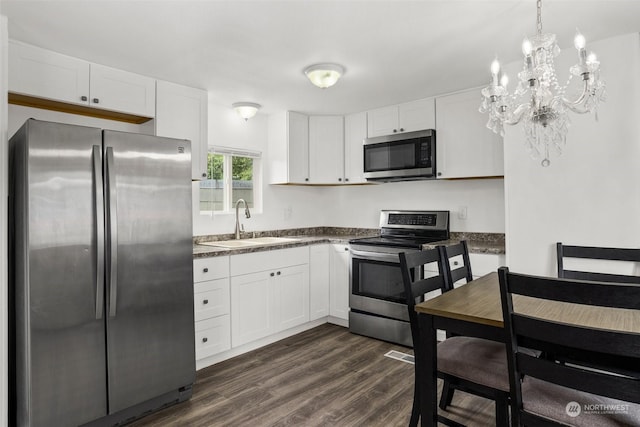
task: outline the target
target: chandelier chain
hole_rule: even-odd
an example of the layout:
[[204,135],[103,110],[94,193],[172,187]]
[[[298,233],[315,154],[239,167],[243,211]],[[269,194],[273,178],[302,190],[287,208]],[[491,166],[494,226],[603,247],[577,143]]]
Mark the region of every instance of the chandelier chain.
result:
[[542,0],[537,0],[537,34],[538,36],[542,34],[542,17],[541,19],[542,13]]

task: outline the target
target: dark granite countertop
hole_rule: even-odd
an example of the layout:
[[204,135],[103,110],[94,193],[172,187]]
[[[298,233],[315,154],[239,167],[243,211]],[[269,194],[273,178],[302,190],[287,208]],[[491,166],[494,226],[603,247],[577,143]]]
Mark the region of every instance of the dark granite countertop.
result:
[[[346,244],[351,239],[378,235],[379,230],[375,229],[344,228],[338,227],[313,227],[307,228],[289,229],[250,233],[244,233],[242,238],[263,237],[284,237],[295,238],[295,241],[281,242],[229,249],[225,248],[203,245],[198,243],[207,242],[233,240],[234,234],[203,236],[194,237],[193,258],[201,258],[249,253],[328,243]],[[431,243],[423,246],[426,250],[441,245],[448,245],[455,244],[462,240],[467,239],[470,253],[499,254],[505,254],[504,234],[496,233],[484,233],[452,232],[449,240]]]
[[470,253],[491,254],[505,254],[505,239],[504,234],[498,233],[481,233],[459,232],[451,232],[449,240],[434,242],[423,245],[423,249],[431,249],[437,246],[442,245],[446,246],[456,244],[463,240],[467,240],[468,249]]
[[295,238],[295,241],[291,241],[257,245],[231,249],[198,244],[204,242],[225,241],[234,239],[234,234],[207,236],[198,236],[194,237],[193,253],[193,258],[199,258],[250,253],[312,245],[312,244],[331,243],[345,244],[353,238],[373,236],[378,235],[379,230],[374,229],[341,228],[337,227],[314,227],[310,228],[303,228],[250,233],[244,233],[241,237],[249,239],[253,237],[282,237]]

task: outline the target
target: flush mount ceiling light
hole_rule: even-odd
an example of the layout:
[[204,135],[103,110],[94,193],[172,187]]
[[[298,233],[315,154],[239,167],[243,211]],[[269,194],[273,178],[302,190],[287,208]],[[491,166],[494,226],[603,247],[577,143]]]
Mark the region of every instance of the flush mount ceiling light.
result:
[[315,64],[308,67],[304,70],[305,74],[314,85],[324,89],[333,86],[345,72],[345,68],[339,64],[327,63],[323,63],[319,64]]
[[237,102],[231,105],[240,117],[242,117],[246,122],[250,118],[254,117],[259,109],[262,108],[260,104],[248,102]]
[[[549,166],[550,151],[560,155],[564,145],[569,124],[569,110],[578,113],[597,112],[597,106],[605,97],[605,84],[600,79],[599,64],[594,53],[586,54],[584,35],[577,32],[573,43],[577,50],[579,61],[569,69],[570,73],[568,83],[564,86],[559,85],[555,71],[554,60],[560,53],[555,34],[542,34],[541,9],[543,0],[537,0],[537,34],[530,39],[525,37],[522,46],[524,61],[523,69],[518,75],[518,83],[513,95],[507,91],[508,78],[502,73],[499,62],[495,59],[491,65],[492,82],[482,90],[483,99],[480,112],[489,112],[487,127],[504,137],[504,124],[514,125],[522,121],[524,126],[527,147],[533,159],[542,157],[542,166]],[[573,77],[578,77],[581,82],[572,84]]]

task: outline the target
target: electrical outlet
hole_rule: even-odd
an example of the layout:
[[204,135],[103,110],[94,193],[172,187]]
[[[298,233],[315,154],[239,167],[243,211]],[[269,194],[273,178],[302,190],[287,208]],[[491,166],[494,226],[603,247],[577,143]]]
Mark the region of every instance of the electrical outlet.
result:
[[291,219],[292,215],[292,207],[290,206],[288,206],[284,208],[283,212],[283,216],[285,221],[289,221]]
[[467,218],[467,206],[460,206],[458,212],[458,218],[462,220],[466,220]]

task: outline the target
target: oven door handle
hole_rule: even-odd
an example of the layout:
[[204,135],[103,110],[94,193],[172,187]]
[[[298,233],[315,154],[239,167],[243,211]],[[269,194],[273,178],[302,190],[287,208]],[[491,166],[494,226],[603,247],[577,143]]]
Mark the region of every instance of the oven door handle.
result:
[[365,251],[350,249],[352,257],[360,259],[387,262],[395,263],[399,263],[399,257],[398,253],[386,253]]

